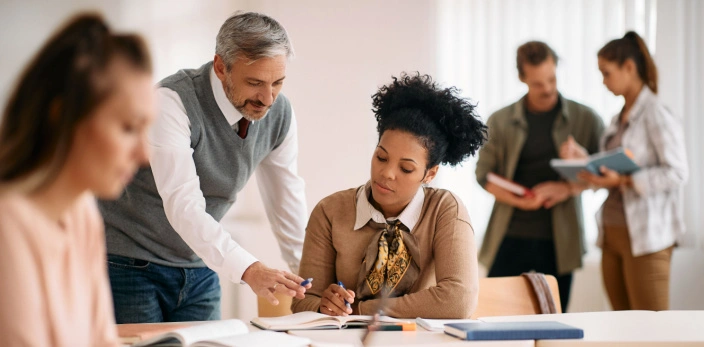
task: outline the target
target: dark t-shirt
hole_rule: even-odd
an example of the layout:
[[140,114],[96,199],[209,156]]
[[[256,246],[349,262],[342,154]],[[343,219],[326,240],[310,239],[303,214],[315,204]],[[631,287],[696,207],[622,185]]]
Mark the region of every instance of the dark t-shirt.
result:
[[[553,139],[553,125],[561,109],[561,102],[558,102],[554,108],[544,113],[532,113],[525,107],[525,116],[528,126],[528,133],[518,161],[513,180],[519,184],[531,188],[542,182],[560,180],[560,176],[549,165],[550,160],[558,157],[557,149]],[[543,208],[533,211],[526,211],[515,208],[507,232],[508,236],[525,238],[552,239],[552,217],[551,210]]]
[[[603,225],[613,227],[627,227],[625,212],[625,208],[623,199],[623,195],[619,187],[609,189],[609,194],[603,205],[602,216]],[[628,123],[625,124],[619,123],[618,131],[606,140],[605,150],[611,150],[622,146],[622,141],[623,135],[628,126]]]

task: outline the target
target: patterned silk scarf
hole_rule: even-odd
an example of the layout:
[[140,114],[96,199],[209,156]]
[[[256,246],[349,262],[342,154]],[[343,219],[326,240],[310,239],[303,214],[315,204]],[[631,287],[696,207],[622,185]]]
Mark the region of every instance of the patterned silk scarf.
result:
[[[405,274],[411,265],[412,256],[407,249],[403,239],[403,232],[399,227],[401,221],[397,220],[391,224],[387,224],[378,241],[378,252],[376,260],[374,264],[366,278],[366,283],[372,295],[376,295],[382,288],[390,292],[394,290]],[[389,248],[388,239],[390,233],[391,235],[391,245]]]

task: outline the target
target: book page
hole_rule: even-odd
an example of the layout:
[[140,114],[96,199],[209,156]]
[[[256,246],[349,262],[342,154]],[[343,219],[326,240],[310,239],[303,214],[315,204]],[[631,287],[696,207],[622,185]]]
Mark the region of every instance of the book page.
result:
[[467,319],[432,319],[416,318],[416,323],[425,329],[431,331],[442,331],[445,324],[460,323],[466,323],[479,322],[479,320]]
[[336,318],[344,325],[350,323],[363,323],[367,325],[371,323],[373,320],[373,316],[367,315],[351,315],[347,316],[338,316],[334,318]]
[[260,317],[254,318],[251,322],[255,325],[264,329],[275,330],[281,330],[300,329],[320,327],[340,328],[342,324],[341,317],[334,317],[311,311],[306,311],[280,317]]
[[[310,311],[306,311],[280,317],[258,317],[253,319],[251,323],[263,329],[279,331],[301,329],[310,329],[341,328],[350,325],[369,325],[373,320],[373,316],[366,315],[332,316]],[[387,323],[408,322],[405,320],[401,320],[385,316],[379,318],[379,323]]]
[[275,346],[298,347],[308,347],[311,343],[311,339],[308,338],[295,336],[280,332],[266,331],[259,331],[250,333],[232,336],[206,341],[198,342],[192,345],[192,347],[244,347]]
[[132,344],[151,339],[157,336],[164,335],[175,330],[184,328],[203,323],[201,322],[166,322],[162,323],[137,323],[117,324],[118,335],[122,344]]
[[[351,315],[347,316],[340,316],[334,317],[344,324],[353,323],[364,323],[364,325],[368,325],[372,323],[374,319],[373,316],[367,315]],[[381,324],[386,323],[404,323],[413,322],[413,320],[409,320],[399,319],[387,316],[380,316],[377,322]]]
[[181,342],[183,346],[188,346],[198,341],[210,340],[235,335],[248,333],[248,328],[242,321],[235,319],[228,320],[214,321],[195,325],[185,328],[177,329],[171,332],[142,341],[134,345],[134,347],[147,346],[164,341],[168,341],[172,339],[176,339]]

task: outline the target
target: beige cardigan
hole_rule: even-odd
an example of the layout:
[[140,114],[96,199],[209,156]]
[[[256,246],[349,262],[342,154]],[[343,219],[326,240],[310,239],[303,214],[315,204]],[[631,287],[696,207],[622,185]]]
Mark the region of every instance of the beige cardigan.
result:
[[[420,270],[419,277],[408,294],[400,297],[388,299],[384,311],[389,316],[403,318],[469,318],[476,308],[478,291],[478,266],[473,231],[466,208],[450,191],[425,187],[425,198],[419,220],[410,235],[416,238],[421,259],[417,259]],[[358,276],[366,250],[377,230],[369,223],[358,230],[354,230],[357,191],[364,186],[335,193],[322,200],[313,211],[307,227],[300,270],[300,277],[314,278],[312,289],[307,290],[305,299],[293,299],[292,312],[318,311],[322,292],[331,284],[341,280],[349,290],[358,287]],[[376,312],[380,299],[358,303],[359,314],[370,315]]]
[[73,205],[61,219],[63,228],[41,213],[30,200],[20,195],[0,195],[0,346],[31,346],[35,347],[62,346],[70,347],[119,346],[118,342],[107,273],[106,251],[102,220],[93,197],[86,193]]

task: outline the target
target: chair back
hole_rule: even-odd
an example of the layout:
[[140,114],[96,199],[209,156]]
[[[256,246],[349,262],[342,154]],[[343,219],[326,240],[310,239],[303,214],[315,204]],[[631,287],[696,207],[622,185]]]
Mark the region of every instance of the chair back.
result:
[[[525,315],[547,313],[546,308],[551,306],[553,313],[561,313],[558,285],[555,277],[550,275],[535,274],[524,276],[481,278],[479,284],[478,304],[472,318],[476,319],[481,317],[494,316]],[[531,284],[530,275],[537,277],[541,277],[545,279],[543,286],[535,290],[535,278]]]
[[257,296],[258,304],[258,317],[278,317],[292,314],[291,307],[292,302],[292,298],[288,296],[278,293],[274,294],[279,301],[279,305],[273,305],[265,298]]

